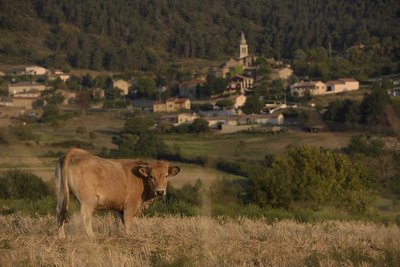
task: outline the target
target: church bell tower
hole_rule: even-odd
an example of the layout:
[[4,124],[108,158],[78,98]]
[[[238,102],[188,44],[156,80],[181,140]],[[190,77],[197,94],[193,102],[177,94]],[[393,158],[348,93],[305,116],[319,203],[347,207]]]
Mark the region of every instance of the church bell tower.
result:
[[239,58],[243,58],[248,56],[248,48],[247,41],[245,37],[244,33],[242,30],[240,44],[240,49]]

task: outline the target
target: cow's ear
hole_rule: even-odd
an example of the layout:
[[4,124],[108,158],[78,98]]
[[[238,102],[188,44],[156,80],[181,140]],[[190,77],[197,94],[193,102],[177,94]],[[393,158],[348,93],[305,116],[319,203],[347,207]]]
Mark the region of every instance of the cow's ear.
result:
[[180,172],[180,168],[177,166],[170,166],[168,170],[168,176],[174,176],[176,175]]
[[149,166],[145,165],[141,165],[137,166],[137,167],[133,169],[134,174],[138,176],[143,178],[147,178],[148,176],[149,170]]

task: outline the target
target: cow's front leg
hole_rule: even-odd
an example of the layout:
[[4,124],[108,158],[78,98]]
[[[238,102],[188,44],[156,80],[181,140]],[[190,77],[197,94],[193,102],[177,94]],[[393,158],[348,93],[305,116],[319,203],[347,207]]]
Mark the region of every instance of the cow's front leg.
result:
[[125,231],[125,233],[129,235],[132,231],[132,227],[135,213],[134,209],[125,209],[123,213],[123,217],[122,221],[124,225]]

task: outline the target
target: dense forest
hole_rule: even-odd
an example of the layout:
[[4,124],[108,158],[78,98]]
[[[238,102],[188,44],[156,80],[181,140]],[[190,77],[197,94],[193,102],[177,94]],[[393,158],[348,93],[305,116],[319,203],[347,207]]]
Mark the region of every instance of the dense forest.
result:
[[[88,68],[96,70],[105,70],[124,71],[133,69],[146,70],[157,70],[162,63],[171,62],[179,58],[199,58],[219,60],[235,55],[241,30],[245,32],[251,52],[268,57],[284,58],[297,60],[299,70],[304,72],[304,57],[314,58],[321,54],[345,56],[355,62],[362,63],[377,57],[385,63],[387,73],[397,72],[399,68],[400,48],[400,2],[396,0],[357,0],[353,1],[335,0],[320,1],[316,0],[217,0],[213,1],[175,0],[106,0],[102,1],[76,0],[16,0],[0,2],[0,57],[3,61],[18,60],[22,63],[32,62],[51,67],[61,67]],[[351,49],[361,44],[364,48],[365,54],[361,55],[357,49]],[[309,51],[316,48],[316,55]]]

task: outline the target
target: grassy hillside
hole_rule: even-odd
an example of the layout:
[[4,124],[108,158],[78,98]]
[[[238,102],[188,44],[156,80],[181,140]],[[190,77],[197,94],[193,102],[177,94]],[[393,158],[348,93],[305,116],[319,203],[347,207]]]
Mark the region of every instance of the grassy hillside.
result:
[[133,235],[127,236],[122,233],[122,225],[111,216],[97,217],[94,222],[95,239],[89,240],[84,236],[81,221],[74,216],[66,227],[67,238],[61,241],[55,237],[56,230],[55,219],[51,217],[0,216],[0,266],[88,266],[253,266],[399,266],[400,262],[400,228],[391,224],[387,226],[370,223],[346,222],[331,221],[313,224],[303,224],[292,221],[282,221],[270,224],[262,220],[239,219],[233,220],[220,218],[214,219],[204,217],[182,218],[173,217],[163,218],[137,218]]
[[[165,72],[163,64],[173,62],[180,58],[197,58],[219,60],[237,56],[237,46],[241,31],[245,31],[251,52],[269,57],[299,59],[306,50],[317,48],[325,52],[313,55],[314,59],[327,53],[328,45],[332,48],[333,54],[340,55],[346,52],[348,48],[361,43],[366,44],[366,53],[356,53],[350,60],[360,67],[366,62],[379,72],[396,72],[398,59],[398,26],[399,3],[394,0],[339,2],[332,0],[323,2],[312,0],[300,2],[292,0],[214,1],[199,2],[194,0],[162,1],[132,1],[128,0],[86,1],[33,0],[29,1],[16,0],[0,2],[0,60],[31,63],[35,62],[54,67],[70,66],[84,69],[124,71],[135,69]],[[320,70],[326,74],[325,62]],[[357,68],[351,69],[357,72]]]

